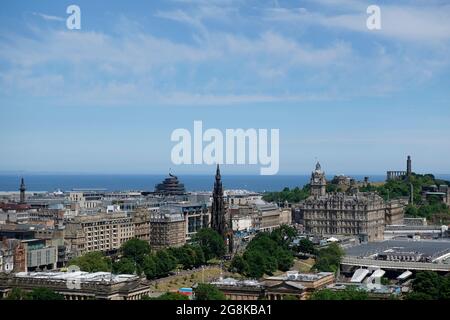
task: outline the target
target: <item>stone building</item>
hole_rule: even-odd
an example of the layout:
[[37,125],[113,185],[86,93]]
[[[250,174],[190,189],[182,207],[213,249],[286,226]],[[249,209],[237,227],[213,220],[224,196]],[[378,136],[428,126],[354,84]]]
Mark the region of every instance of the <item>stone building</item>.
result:
[[26,259],[25,246],[23,245],[21,240],[13,239],[8,239],[4,238],[0,243],[0,273],[12,273],[21,272],[26,270]]
[[95,273],[79,272],[23,272],[12,275],[0,274],[0,299],[8,296],[13,289],[18,288],[27,291],[43,287],[48,288],[63,296],[65,300],[141,300],[144,296],[148,296],[151,292],[150,284],[148,280],[139,277],[135,275],[113,275],[107,272],[99,272]]
[[150,244],[151,248],[157,250],[166,248],[183,246],[186,242],[186,221],[182,212],[174,208],[162,208],[158,211],[150,212]]
[[306,300],[314,291],[319,290],[335,282],[334,274],[325,272],[315,273],[299,273],[296,271],[291,271],[284,275],[267,277],[260,281],[254,280],[238,280],[231,278],[219,279],[210,283],[224,293],[227,299],[236,300],[259,300],[263,299],[270,300],[282,300],[287,297],[291,298],[293,297],[299,300]]
[[137,238],[144,241],[150,242],[150,216],[151,214],[149,210],[142,208],[131,213],[132,222],[134,226],[134,230],[135,238]]
[[123,243],[135,237],[135,231],[133,222],[131,217],[124,213],[119,213],[107,214],[103,213],[94,215],[77,216],[72,220],[66,222],[65,239],[68,250],[76,256],[89,252],[98,251],[102,251],[106,253],[114,253],[120,248]]
[[351,235],[358,235],[364,241],[369,241],[382,240],[384,231],[386,207],[384,200],[375,193],[361,193],[357,192],[352,195],[341,193],[326,193],[326,186],[325,173],[323,172],[319,163],[317,163],[316,168],[311,177],[311,196],[307,199],[300,203],[299,207],[302,212],[304,223],[305,231],[315,234],[328,235],[338,234]]
[[386,202],[385,220],[385,224],[388,225],[400,225],[404,223],[404,216],[405,206],[407,205],[407,201],[402,199],[394,199],[396,200],[391,200]]

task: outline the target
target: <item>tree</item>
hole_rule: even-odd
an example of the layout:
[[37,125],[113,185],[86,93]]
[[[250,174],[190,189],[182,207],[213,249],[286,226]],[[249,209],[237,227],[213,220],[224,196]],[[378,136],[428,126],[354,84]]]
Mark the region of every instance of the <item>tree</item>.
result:
[[319,271],[324,272],[336,272],[339,268],[342,257],[344,254],[343,250],[336,243],[332,243],[327,247],[319,250],[317,254],[316,262],[313,268]]
[[292,243],[293,239],[297,236],[297,231],[292,227],[287,225],[283,225],[278,228],[274,230],[271,232],[270,236],[277,244],[286,248]]
[[352,287],[348,287],[343,290],[338,291],[334,291],[330,289],[324,289],[316,291],[311,295],[310,300],[368,300],[368,293],[360,289]]
[[277,257],[278,269],[282,271],[288,271],[293,265],[293,256],[291,252],[287,250],[279,250],[278,253]]
[[436,300],[441,298],[441,290],[445,291],[446,281],[443,281],[444,279],[436,273],[431,271],[425,271],[423,272],[419,272],[417,273],[412,285],[413,293],[408,296],[408,299],[417,299]]
[[218,288],[213,285],[200,283],[194,291],[195,291],[195,299],[204,301],[211,300],[226,300],[226,298],[224,294]]
[[210,228],[202,228],[193,238],[193,240],[200,245],[203,250],[206,261],[217,257],[221,257],[226,254],[226,249],[224,240],[221,235],[220,235],[214,230]]
[[119,260],[113,263],[112,270],[113,268],[113,273],[118,274],[133,274],[136,270],[135,263],[132,259],[124,257]]
[[161,250],[156,253],[155,257],[156,265],[156,275],[159,277],[165,276],[172,270],[176,268],[177,262],[176,258],[173,255],[172,256],[168,250]]
[[144,258],[143,267],[143,271],[147,278],[148,279],[153,279],[157,277],[157,265],[156,260],[154,255],[149,255]]
[[46,288],[35,288],[30,292],[28,296],[29,296],[30,300],[64,300],[64,296],[58,293],[57,293],[50,289]]
[[232,272],[236,272],[241,274],[245,274],[248,273],[248,269],[249,267],[247,261],[240,255],[236,255],[233,259],[230,266],[229,270]]
[[145,256],[149,254],[151,250],[148,242],[146,241],[135,238],[129,240],[122,245],[120,250],[123,256],[124,257],[133,261],[139,274],[142,272],[143,264]]
[[236,256],[233,260],[231,265],[233,269],[240,273],[253,278],[259,278],[266,274],[270,275],[277,270],[287,271],[293,266],[294,260],[293,255],[288,246],[296,233],[291,227],[283,227],[279,229],[276,229],[270,233],[260,233],[254,237],[247,247],[242,257]]
[[102,252],[90,252],[74,259],[70,263],[70,265],[75,265],[79,267],[82,271],[91,272],[107,272],[111,271],[111,264],[110,259],[106,257]]
[[313,242],[308,239],[304,238],[306,239],[301,239],[298,245],[298,251],[304,253],[311,254],[315,254],[315,250]]
[[29,296],[28,293],[23,290],[19,288],[13,288],[9,293],[5,300],[29,300]]

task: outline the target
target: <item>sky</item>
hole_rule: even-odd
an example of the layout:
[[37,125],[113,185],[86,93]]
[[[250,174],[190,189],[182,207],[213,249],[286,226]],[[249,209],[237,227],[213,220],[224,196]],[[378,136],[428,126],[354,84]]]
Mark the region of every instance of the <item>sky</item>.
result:
[[[1,2],[0,20],[0,172],[165,173],[169,171],[186,174],[211,173],[215,168],[207,165],[173,165],[170,152],[175,144],[170,138],[174,129],[185,128],[192,131],[195,119],[202,121],[204,128],[230,129],[243,128],[280,129],[280,174],[302,174],[312,172],[318,159],[327,173],[344,174],[382,174],[387,170],[405,170],[406,155],[411,155],[415,172],[450,173],[450,3],[445,0],[357,0],[199,0],[131,1],[101,0],[41,1],[9,0]],[[81,12],[81,30],[70,30],[66,27],[67,7],[72,4],[79,5]],[[366,25],[368,5],[378,5],[381,10],[381,30],[369,30]],[[260,165],[225,165],[225,173],[259,174]]]

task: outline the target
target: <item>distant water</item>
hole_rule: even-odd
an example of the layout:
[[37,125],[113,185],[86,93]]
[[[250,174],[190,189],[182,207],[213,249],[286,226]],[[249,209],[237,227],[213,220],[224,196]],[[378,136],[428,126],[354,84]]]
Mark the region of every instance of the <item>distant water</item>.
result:
[[[135,190],[140,190],[153,191],[156,184],[161,182],[166,176],[164,175],[70,175],[24,174],[25,183],[28,191],[54,191],[58,189],[64,191],[68,191],[79,188],[87,189],[92,188],[100,188],[108,191]],[[286,187],[290,188],[301,187],[309,182],[310,175],[300,175],[296,176],[282,175],[267,176],[253,175],[223,175],[222,180],[225,189],[245,189],[258,192],[269,191],[279,191]],[[185,186],[188,191],[201,191],[212,190],[214,182],[214,175],[179,175],[178,178]],[[17,191],[19,187],[21,175],[3,174],[0,177],[0,191]],[[368,176],[372,182],[384,181],[385,175]],[[351,176],[358,180],[363,180],[365,176],[359,175]],[[450,175],[439,176],[444,179],[450,179]]]

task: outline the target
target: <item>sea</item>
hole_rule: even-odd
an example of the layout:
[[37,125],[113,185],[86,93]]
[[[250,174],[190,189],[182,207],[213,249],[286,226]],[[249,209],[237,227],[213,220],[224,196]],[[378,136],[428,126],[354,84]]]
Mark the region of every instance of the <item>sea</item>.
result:
[[[77,189],[102,189],[106,191],[153,191],[156,184],[164,180],[168,176],[162,175],[140,174],[124,175],[126,174],[115,174],[111,175],[99,174],[0,174],[0,191],[5,192],[17,191],[20,184],[20,178],[24,176],[26,187],[28,192],[35,191],[33,192],[47,191],[52,192],[58,190],[65,191],[69,191]],[[301,187],[308,183],[310,179],[310,175],[275,175],[271,176],[251,175],[222,175],[222,181],[225,189],[243,189],[257,192],[280,191],[286,187],[290,188]],[[212,190],[214,182],[214,175],[178,175],[180,182],[183,183],[188,191],[208,191]],[[380,182],[385,180],[385,175],[368,175],[371,182]],[[445,175],[436,175],[436,177],[450,181],[450,174]],[[365,175],[349,175],[357,180],[363,180]],[[327,176],[330,181],[334,176]]]

